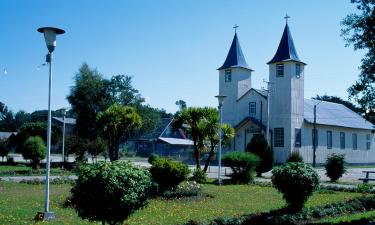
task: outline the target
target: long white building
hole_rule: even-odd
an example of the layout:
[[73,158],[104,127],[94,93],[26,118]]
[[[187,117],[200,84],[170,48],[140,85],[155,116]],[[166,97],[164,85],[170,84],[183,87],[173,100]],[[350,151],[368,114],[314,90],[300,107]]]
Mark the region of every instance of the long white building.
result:
[[294,45],[288,24],[286,24],[280,43],[274,56],[268,63],[269,69],[269,90],[260,90],[252,88],[252,70],[247,63],[241,49],[237,34],[235,34],[226,59],[223,65],[219,69],[219,93],[227,96],[224,101],[223,112],[223,122],[232,125],[235,129],[236,135],[228,150],[239,150],[243,151],[254,135],[262,133],[267,135],[267,126],[269,131],[268,140],[274,150],[275,158],[278,163],[284,162],[290,153],[298,150],[306,162],[312,163],[313,159],[313,143],[314,105],[316,109],[316,163],[324,163],[328,154],[333,153],[342,153],[346,155],[346,161],[350,163],[375,163],[374,126],[359,115],[343,105],[334,103],[304,98],[304,68],[307,64],[300,60]]

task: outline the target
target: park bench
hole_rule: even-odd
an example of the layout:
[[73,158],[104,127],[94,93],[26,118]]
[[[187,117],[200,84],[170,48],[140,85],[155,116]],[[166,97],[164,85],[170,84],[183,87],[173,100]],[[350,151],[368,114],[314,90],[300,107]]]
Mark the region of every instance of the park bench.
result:
[[368,183],[368,181],[375,181],[375,178],[371,178],[370,179],[369,174],[375,174],[375,171],[362,171],[362,173],[366,173],[366,174],[365,178],[360,178],[358,179],[363,181],[363,183]]

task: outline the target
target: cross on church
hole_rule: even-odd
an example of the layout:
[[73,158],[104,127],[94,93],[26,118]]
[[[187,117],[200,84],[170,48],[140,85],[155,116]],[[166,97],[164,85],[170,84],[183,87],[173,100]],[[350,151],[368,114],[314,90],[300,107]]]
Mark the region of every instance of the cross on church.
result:
[[287,24],[289,18],[291,18],[287,13],[286,16],[284,18],[286,21]]
[[236,23],[233,28],[235,29],[235,34],[237,31],[238,26],[239,27]]

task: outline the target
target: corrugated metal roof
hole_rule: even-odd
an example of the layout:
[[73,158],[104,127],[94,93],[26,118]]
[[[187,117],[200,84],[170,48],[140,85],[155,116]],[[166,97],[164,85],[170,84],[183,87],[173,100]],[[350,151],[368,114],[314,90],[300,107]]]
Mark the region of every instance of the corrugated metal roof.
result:
[[323,101],[312,99],[304,99],[304,118],[306,122],[310,123],[314,123],[314,116],[313,111],[314,105],[317,105],[316,110],[316,123],[319,124],[324,125],[339,126],[343,127],[364,129],[375,130],[373,124],[366,120],[362,117],[345,106],[341,104]]
[[245,68],[251,70],[251,69],[248,65],[242,52],[241,48],[237,35],[237,33],[235,33],[231,46],[226,59],[224,63],[218,70],[230,68],[235,67],[240,67]]
[[189,139],[183,139],[173,138],[159,137],[158,139],[169,144],[174,145],[193,145],[193,141]]
[[291,61],[295,61],[300,62],[304,64],[299,58],[293,42],[293,40],[288,24],[286,24],[283,34],[276,53],[274,57],[267,63],[269,64],[279,62]]
[[8,139],[12,134],[17,135],[17,132],[0,132],[0,140],[3,139]]
[[[72,118],[67,118],[66,116],[65,121],[66,124],[70,124],[75,125],[76,123],[76,119]],[[64,122],[63,117],[54,117],[52,118],[62,123]]]

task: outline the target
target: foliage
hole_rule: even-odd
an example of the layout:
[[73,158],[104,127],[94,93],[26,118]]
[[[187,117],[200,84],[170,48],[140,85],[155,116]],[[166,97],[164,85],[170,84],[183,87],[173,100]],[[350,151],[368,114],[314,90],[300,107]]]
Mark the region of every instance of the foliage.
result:
[[[69,184],[73,185],[75,183],[75,179],[72,179],[68,177],[57,177],[55,178],[50,180],[49,183],[52,185]],[[38,179],[36,178],[32,180],[24,179],[23,179],[19,182],[21,183],[33,185],[38,185],[45,184],[45,179]]]
[[179,100],[174,103],[179,107],[179,109],[180,111],[188,107],[187,106],[187,105],[185,101],[183,100]]
[[362,113],[365,113],[366,117],[372,121],[375,121],[375,100],[375,91],[374,87],[375,81],[375,28],[375,0],[351,0],[356,6],[358,13],[354,14],[352,13],[345,17],[341,23],[343,27],[341,34],[346,42],[347,46],[352,44],[355,50],[367,50],[362,60],[362,65],[359,67],[360,71],[359,79],[348,90],[350,97],[354,98],[360,107]]
[[298,211],[302,209],[306,200],[310,197],[313,192],[318,189],[319,185],[319,176],[315,170],[311,167],[303,163],[287,163],[287,164],[274,168],[272,172],[272,182],[276,189],[278,189],[282,194],[288,205],[288,209],[292,211]]
[[45,158],[46,154],[46,149],[45,144],[42,138],[38,136],[28,137],[23,145],[22,150],[22,155],[24,159],[33,161],[32,162],[32,166],[37,169],[39,168],[39,164],[41,160]]
[[193,173],[191,178],[189,179],[192,181],[194,181],[200,184],[202,184],[206,183],[207,179],[207,175],[205,171],[200,169],[195,169]]
[[151,186],[151,181],[149,173],[145,170],[134,167],[128,162],[117,161],[112,163],[102,162],[96,164],[83,166],[81,168],[76,183],[72,189],[72,202],[79,216],[93,221],[98,221],[107,222],[111,224],[121,223],[137,210],[147,205],[148,201],[148,192]]
[[150,169],[150,172],[154,181],[157,183],[161,192],[166,192],[164,191],[170,190],[176,187],[182,182],[186,180],[190,172],[190,171],[187,165],[179,162],[164,158],[159,158],[153,163]]
[[345,155],[343,154],[339,154],[333,153],[329,155],[328,155],[325,166],[326,174],[331,180],[333,182],[337,181],[346,171],[345,164]]
[[262,173],[263,173],[267,172],[271,170],[274,162],[274,157],[273,152],[269,145],[268,144],[266,139],[263,134],[259,134],[261,135],[254,135],[250,142],[246,147],[246,152],[249,152],[254,154],[258,156],[260,159],[259,165],[256,168],[257,176],[260,177]]
[[98,114],[98,123],[102,130],[103,136],[107,141],[109,145],[109,156],[111,161],[118,160],[119,158],[119,150],[120,144],[124,142],[135,133],[136,130],[140,128],[142,124],[142,120],[140,116],[133,107],[123,106],[116,103],[104,111]]
[[231,174],[231,181],[234,183],[246,183],[244,184],[251,182],[254,178],[254,174],[256,166],[258,165],[260,161],[259,157],[254,154],[246,152],[243,152],[236,151],[232,152],[229,152],[224,155],[222,159],[222,161],[225,166],[229,166],[232,170],[234,174]]
[[4,156],[5,157],[8,155],[9,151],[8,141],[6,140],[0,139],[0,156],[2,157],[2,161],[4,160]]
[[73,134],[68,136],[65,141],[65,150],[67,153],[68,154],[75,154],[75,160],[79,162],[82,162],[87,160],[85,155],[86,151],[85,146],[86,140],[82,138],[77,135]]
[[163,197],[169,198],[173,198],[192,197],[197,197],[202,196],[202,185],[194,181],[185,181],[187,182],[183,182],[177,186],[177,187],[163,193]]
[[[23,152],[22,147],[26,140],[30,137],[34,136],[38,136],[42,138],[44,142],[46,142],[47,136],[47,124],[42,122],[30,122],[32,123],[27,123],[21,126],[15,138],[15,140],[17,147],[16,151],[19,152]],[[61,134],[61,130],[59,126],[53,125],[51,128],[51,144],[55,144],[60,140]]]
[[303,158],[299,151],[297,150],[298,151],[293,151],[288,157],[286,161],[286,163],[297,162],[303,163],[303,161],[304,163]]
[[155,161],[159,159],[159,156],[158,155],[153,153],[153,154],[150,155],[148,159],[148,163],[152,165]]
[[371,192],[373,188],[372,187],[371,185],[364,183],[362,184],[358,184],[357,187],[357,191],[363,193],[367,193]]
[[95,158],[99,155],[107,151],[108,151],[107,142],[103,139],[99,137],[92,141],[87,139],[83,147],[93,158]]

